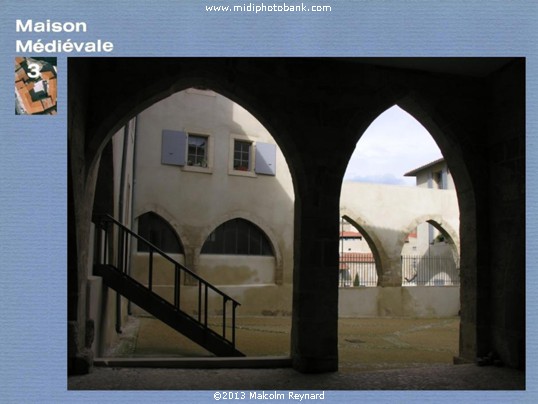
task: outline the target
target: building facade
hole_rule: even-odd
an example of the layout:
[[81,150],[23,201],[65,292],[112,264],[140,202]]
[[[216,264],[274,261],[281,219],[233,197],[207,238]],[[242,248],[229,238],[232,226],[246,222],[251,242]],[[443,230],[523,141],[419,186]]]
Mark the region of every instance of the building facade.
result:
[[[289,315],[291,310],[291,298],[293,243],[293,217],[294,195],[292,180],[285,159],[269,132],[246,110],[225,97],[212,91],[190,88],[172,95],[141,112],[137,117],[136,166],[136,185],[134,191],[134,222],[139,234],[146,234],[152,239],[147,223],[141,229],[141,219],[150,214],[171,228],[171,233],[161,232],[163,238],[175,236],[180,248],[167,250],[188,268],[243,303],[239,312],[244,315],[259,315],[269,312]],[[172,270],[158,268],[162,273],[154,286],[165,295],[170,296]],[[142,280],[147,253],[139,248],[132,253],[136,278]],[[154,231],[158,231],[159,223],[153,223]]]

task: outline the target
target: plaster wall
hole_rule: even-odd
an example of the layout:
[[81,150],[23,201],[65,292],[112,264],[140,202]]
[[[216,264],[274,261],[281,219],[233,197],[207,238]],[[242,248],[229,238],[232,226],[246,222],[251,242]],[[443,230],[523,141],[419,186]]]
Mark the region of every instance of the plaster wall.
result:
[[403,287],[349,288],[339,289],[339,317],[403,317],[436,318],[457,316],[460,308],[459,299],[459,287],[426,287],[417,286],[413,287]]
[[340,206],[341,214],[346,216],[362,227],[374,243],[375,253],[379,257],[382,275],[381,286],[399,286],[401,282],[401,273],[400,256],[408,234],[420,224],[428,220],[434,220],[448,232],[454,242],[455,250],[459,252],[459,214],[457,196],[455,191],[445,190],[441,191],[416,187],[393,186],[350,182],[343,182],[340,200]]
[[[282,257],[290,258],[293,235],[293,188],[290,175],[281,152],[277,150],[277,175],[273,176],[237,172],[231,175],[228,169],[231,156],[230,138],[234,135],[241,135],[253,141],[275,143],[269,133],[242,109],[221,95],[209,96],[189,93],[185,91],[173,95],[142,112],[138,117],[139,127],[138,132],[135,201],[135,217],[148,211],[164,212],[163,217],[171,221],[185,248],[199,250],[211,231],[226,220],[236,217],[243,217],[259,225],[267,233],[279,234],[280,243],[271,238],[276,250],[281,251]],[[161,164],[161,133],[163,129],[196,131],[210,136],[210,158],[213,162],[206,172],[192,171],[192,167],[181,167]]]
[[[178,260],[198,275],[219,287],[232,285],[241,297],[242,311],[258,315],[274,306],[270,301],[288,302],[276,310],[289,313],[291,309],[291,298],[294,200],[292,179],[280,148],[276,148],[276,176],[271,176],[233,170],[233,138],[250,140],[255,148],[257,142],[277,144],[269,133],[248,111],[218,93],[194,89],[187,89],[158,102],[138,115],[135,202],[135,217],[152,210],[168,222],[179,236],[186,253]],[[274,257],[200,254],[205,241],[212,231],[224,222],[238,217],[248,220],[262,229],[273,245]],[[164,129],[197,133],[209,136],[208,167],[175,166],[161,164],[161,133]],[[173,271],[169,263],[156,262],[155,288],[172,297]],[[134,252],[134,273],[146,283],[147,254]],[[257,293],[248,293],[248,288],[255,288]],[[269,286],[284,285],[281,289]],[[283,293],[291,294],[284,298]]]

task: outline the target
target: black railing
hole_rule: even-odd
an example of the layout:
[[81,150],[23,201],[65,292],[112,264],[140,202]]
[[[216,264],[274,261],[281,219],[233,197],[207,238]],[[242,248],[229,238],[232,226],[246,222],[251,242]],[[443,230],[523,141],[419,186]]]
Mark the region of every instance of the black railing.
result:
[[[451,257],[441,256],[417,256],[401,256],[402,286],[460,286],[458,260]],[[339,268],[339,287],[343,288],[356,287],[375,287],[378,283],[378,278],[375,261],[372,254],[364,253],[345,253],[340,256]]]
[[[162,257],[174,266],[174,283],[173,304],[178,311],[196,321],[205,327],[209,328],[208,322],[209,304],[209,294],[213,293],[222,298],[222,331],[220,335],[235,347],[236,308],[241,304],[234,299],[218,289],[171,257],[147,240],[143,238],[109,215],[94,215],[93,220],[96,226],[95,256],[94,260],[96,264],[112,265],[125,274],[130,275],[128,261],[130,250],[130,241],[133,237],[139,243],[145,244],[149,253],[147,287],[149,291],[158,295],[153,289],[154,265],[154,256],[157,255]],[[197,319],[189,315],[181,309],[181,273],[190,278],[194,287],[198,283]],[[228,302],[232,304],[231,325],[231,340],[226,337],[227,318],[226,314]],[[118,247],[110,248],[111,243]],[[117,243],[113,243],[116,236]],[[117,251],[114,255],[113,251]]]
[[401,256],[402,270],[402,286],[460,286],[459,267],[457,260],[451,257],[441,256],[415,256]]

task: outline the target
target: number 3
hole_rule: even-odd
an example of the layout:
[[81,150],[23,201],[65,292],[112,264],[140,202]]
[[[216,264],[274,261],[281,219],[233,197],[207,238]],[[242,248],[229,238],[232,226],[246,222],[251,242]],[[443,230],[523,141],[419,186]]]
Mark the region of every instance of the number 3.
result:
[[28,75],[29,77],[34,79],[39,77],[40,75],[39,73],[41,69],[41,66],[35,63],[32,63],[28,65],[28,68],[32,71],[28,73]]

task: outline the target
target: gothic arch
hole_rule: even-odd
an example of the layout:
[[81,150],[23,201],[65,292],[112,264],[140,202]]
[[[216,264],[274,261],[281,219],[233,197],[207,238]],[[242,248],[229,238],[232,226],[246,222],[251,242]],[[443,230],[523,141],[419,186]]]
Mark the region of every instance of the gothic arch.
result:
[[154,209],[146,210],[136,216],[137,229],[137,233],[140,234],[140,230],[139,228],[140,222],[140,218],[146,215],[150,214],[154,215],[173,232],[179,244],[181,250],[183,251],[182,254],[186,255],[185,246],[183,240],[178,231],[177,223],[175,225],[173,218],[164,211],[166,210],[157,208],[158,209]]
[[415,218],[403,231],[400,238],[402,247],[408,234],[412,232],[419,225],[426,222],[432,225],[438,230],[448,239],[450,244],[453,251],[454,256],[459,257],[460,250],[459,237],[459,232],[455,229],[440,215],[426,215]]
[[274,254],[275,264],[275,284],[282,284],[283,276],[283,259],[281,247],[277,241],[279,239],[276,235],[264,221],[252,213],[243,211],[239,212],[236,211],[225,214],[220,217],[213,220],[202,228],[199,233],[197,245],[195,248],[194,253],[196,257],[194,262],[198,262],[203,245],[211,233],[219,226],[233,219],[243,219],[257,226],[265,234],[272,246]]
[[354,218],[350,217],[350,213],[346,213],[345,209],[342,213],[342,217],[356,228],[357,228],[366,241],[374,257],[375,265],[378,278],[378,286],[382,280],[383,272],[386,264],[385,261],[387,256],[380,241],[376,236],[375,230],[370,227],[366,222],[355,215]]

